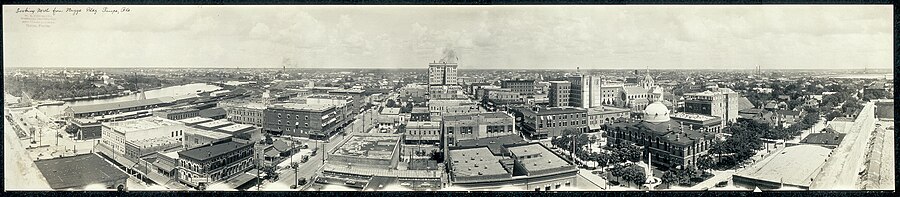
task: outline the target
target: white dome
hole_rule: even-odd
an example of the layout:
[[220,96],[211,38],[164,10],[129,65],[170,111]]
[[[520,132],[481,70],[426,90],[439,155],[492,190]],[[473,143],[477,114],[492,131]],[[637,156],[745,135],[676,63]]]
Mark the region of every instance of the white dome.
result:
[[644,111],[644,120],[648,122],[665,122],[670,120],[669,115],[669,110],[662,102],[658,101],[655,102],[647,106]]

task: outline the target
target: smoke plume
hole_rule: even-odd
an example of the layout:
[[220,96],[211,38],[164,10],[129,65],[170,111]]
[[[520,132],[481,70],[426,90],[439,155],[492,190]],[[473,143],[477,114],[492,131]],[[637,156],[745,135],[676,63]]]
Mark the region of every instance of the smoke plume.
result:
[[458,58],[455,52],[452,48],[446,47],[448,48],[444,48],[443,53],[442,60],[441,58],[440,62],[451,63],[457,63],[458,59]]

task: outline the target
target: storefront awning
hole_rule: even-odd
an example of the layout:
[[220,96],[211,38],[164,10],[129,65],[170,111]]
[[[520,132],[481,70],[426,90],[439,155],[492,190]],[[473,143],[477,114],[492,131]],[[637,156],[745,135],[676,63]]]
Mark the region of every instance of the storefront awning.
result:
[[248,173],[251,171],[255,172],[255,170],[250,170],[249,172],[243,173],[225,181],[224,184],[225,184],[231,188],[237,188],[244,184],[253,180],[258,177],[254,174]]

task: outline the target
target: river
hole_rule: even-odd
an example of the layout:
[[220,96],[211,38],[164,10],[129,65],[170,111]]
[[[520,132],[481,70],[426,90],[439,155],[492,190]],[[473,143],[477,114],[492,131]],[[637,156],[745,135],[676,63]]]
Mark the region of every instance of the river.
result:
[[821,76],[824,77],[830,78],[845,79],[893,79],[893,74],[891,73],[884,73],[880,74],[841,74],[839,75]]
[[[145,91],[145,94],[148,99],[154,98],[169,97],[192,95],[197,95],[199,90],[206,92],[215,91],[223,88],[218,86],[205,83],[195,83],[191,84],[167,87],[159,89]],[[76,106],[97,104],[118,102],[142,99],[140,94],[132,94],[129,95],[118,97],[102,99],[87,100],[73,101],[66,102],[62,105],[41,106],[37,108],[49,116],[56,116],[62,114],[64,109],[70,106]]]

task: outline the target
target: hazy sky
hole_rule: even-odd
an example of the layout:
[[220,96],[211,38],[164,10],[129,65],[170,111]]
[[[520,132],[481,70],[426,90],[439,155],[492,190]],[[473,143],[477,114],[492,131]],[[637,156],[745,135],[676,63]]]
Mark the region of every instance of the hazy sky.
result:
[[[3,5],[3,43],[4,67],[70,66],[75,67],[277,67],[288,64],[295,68],[330,67],[350,68],[373,67],[425,68],[429,62],[441,59],[445,50],[454,49],[462,68],[572,68],[625,69],[649,67],[655,69],[688,68],[769,68],[892,68],[892,10],[889,6],[456,6],[450,7],[404,6],[128,6],[130,13],[62,14],[16,13],[17,9],[58,8],[99,9],[104,6],[9,6]],[[27,27],[36,21],[50,21],[43,27]],[[107,6],[111,9],[119,9],[123,6]]]

